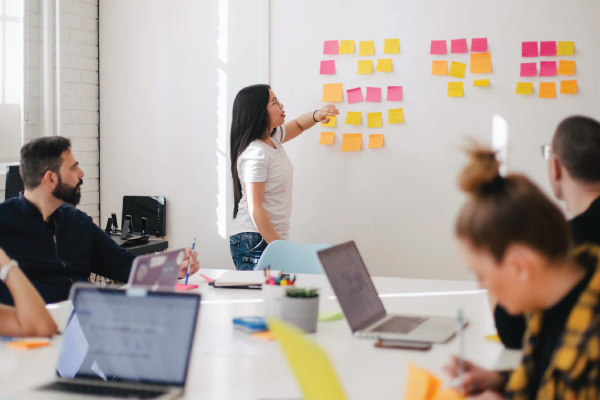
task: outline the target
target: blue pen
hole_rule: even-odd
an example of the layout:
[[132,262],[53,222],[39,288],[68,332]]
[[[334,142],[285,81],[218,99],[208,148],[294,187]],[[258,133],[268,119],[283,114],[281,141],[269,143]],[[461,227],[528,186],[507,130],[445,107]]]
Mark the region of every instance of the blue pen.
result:
[[189,260],[188,267],[187,265],[185,284],[188,285],[189,271],[192,260],[196,242],[196,238],[194,238],[194,241],[192,246],[191,253]]

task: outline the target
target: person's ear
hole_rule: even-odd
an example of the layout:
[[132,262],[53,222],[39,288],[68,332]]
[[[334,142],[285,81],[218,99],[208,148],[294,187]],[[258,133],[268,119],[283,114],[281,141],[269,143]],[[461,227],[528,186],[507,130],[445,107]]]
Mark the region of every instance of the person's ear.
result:
[[562,165],[562,163],[557,158],[553,157],[552,157],[550,162],[551,162],[552,179],[555,181],[561,181],[563,176]]
[[526,246],[519,244],[513,244],[508,247],[505,253],[503,261],[503,267],[509,268],[512,275],[519,283],[529,283],[535,274],[537,267],[542,261],[541,256],[534,250]]
[[58,182],[58,175],[52,171],[48,170],[43,176],[42,178],[42,182],[41,183],[53,189],[57,186]]

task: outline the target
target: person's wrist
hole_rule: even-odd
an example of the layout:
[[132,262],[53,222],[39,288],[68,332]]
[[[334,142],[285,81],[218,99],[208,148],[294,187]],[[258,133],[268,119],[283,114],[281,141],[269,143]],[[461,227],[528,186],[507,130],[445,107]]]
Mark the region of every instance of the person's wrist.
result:
[[316,124],[317,123],[321,120],[320,115],[320,110],[315,110],[313,113],[313,120]]
[[5,282],[9,274],[12,269],[18,268],[18,264],[16,260],[10,260],[6,263],[4,263],[0,264],[0,281]]

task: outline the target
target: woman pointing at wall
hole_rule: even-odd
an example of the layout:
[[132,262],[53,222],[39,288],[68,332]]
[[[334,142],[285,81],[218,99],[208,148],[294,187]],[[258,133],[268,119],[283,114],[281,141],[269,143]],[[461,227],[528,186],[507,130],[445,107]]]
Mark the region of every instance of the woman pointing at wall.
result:
[[319,122],[329,122],[329,117],[339,114],[339,110],[333,105],[326,105],[322,109],[304,114],[296,119],[286,123],[283,105],[277,98],[269,86],[260,84],[247,87],[240,91],[234,100],[230,141],[230,155],[234,194],[234,221],[230,236],[230,247],[232,258],[237,270],[253,270],[267,245],[274,240],[288,240],[289,220],[291,215],[292,201],[293,167],[282,144],[296,137]]

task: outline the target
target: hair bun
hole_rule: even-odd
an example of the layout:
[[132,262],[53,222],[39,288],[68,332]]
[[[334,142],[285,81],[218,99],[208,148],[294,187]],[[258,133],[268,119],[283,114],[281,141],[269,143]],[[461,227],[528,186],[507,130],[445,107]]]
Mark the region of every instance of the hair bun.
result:
[[463,170],[459,177],[459,186],[461,190],[467,193],[472,194],[480,193],[495,183],[502,179],[499,173],[499,163],[496,157],[496,152],[476,145],[474,145],[466,151],[470,158],[470,163]]

